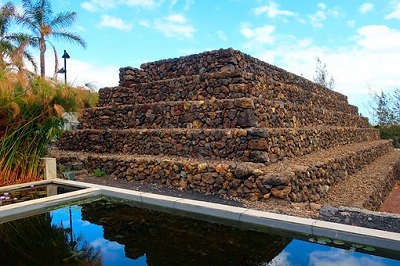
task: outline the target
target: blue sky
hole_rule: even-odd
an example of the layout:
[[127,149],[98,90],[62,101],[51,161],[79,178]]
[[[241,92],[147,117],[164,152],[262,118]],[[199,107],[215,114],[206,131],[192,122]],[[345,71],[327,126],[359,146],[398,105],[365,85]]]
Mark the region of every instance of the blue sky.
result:
[[[351,104],[357,105],[363,114],[367,116],[368,88],[379,91],[391,92],[400,86],[398,79],[400,56],[400,0],[373,0],[369,1],[349,0],[304,1],[282,0],[218,0],[88,0],[84,1],[70,0],[53,1],[53,10],[57,13],[63,11],[77,11],[79,20],[69,29],[84,37],[88,44],[87,49],[61,42],[54,42],[61,56],[63,48],[67,50],[71,57],[67,63],[68,69],[69,81],[79,85],[90,82],[98,88],[118,85],[118,68],[128,66],[139,67],[141,63],[191,54],[209,50],[232,47],[287,70],[310,79],[314,77],[317,55],[327,66],[328,71],[335,79],[335,90],[348,96]],[[48,52],[48,64],[54,61],[52,54]],[[47,70],[50,77],[54,68],[49,66]],[[13,1],[19,6],[21,1]]]

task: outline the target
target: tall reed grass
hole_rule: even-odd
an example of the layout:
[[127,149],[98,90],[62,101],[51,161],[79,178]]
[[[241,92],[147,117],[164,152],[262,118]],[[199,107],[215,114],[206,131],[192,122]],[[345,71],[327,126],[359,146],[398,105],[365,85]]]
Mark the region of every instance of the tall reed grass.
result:
[[83,89],[72,87],[64,84],[42,79],[26,72],[19,72],[11,71],[7,70],[0,70],[0,186],[18,183],[22,183],[41,179],[43,170],[41,167],[41,158],[46,155],[48,143],[60,134],[63,123],[62,113],[66,111],[72,112],[91,104],[95,103],[95,94]]

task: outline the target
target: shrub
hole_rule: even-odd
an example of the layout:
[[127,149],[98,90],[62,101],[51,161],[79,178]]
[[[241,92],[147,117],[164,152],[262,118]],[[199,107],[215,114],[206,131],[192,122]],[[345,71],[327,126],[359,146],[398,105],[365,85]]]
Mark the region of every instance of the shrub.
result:
[[98,169],[97,169],[93,171],[93,176],[96,177],[102,177],[107,175],[107,174],[104,170]]
[[380,133],[380,137],[383,139],[391,139],[393,140],[393,144],[395,148],[400,148],[400,125],[398,124],[392,124],[394,125],[380,126],[375,126],[375,128],[379,129]]

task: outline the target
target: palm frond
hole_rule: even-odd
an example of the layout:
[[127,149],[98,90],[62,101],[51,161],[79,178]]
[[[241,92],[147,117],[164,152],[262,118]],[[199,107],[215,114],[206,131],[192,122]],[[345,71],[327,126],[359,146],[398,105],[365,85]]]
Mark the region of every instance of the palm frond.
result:
[[61,31],[59,32],[53,32],[53,35],[55,39],[63,39],[72,43],[76,43],[81,45],[81,46],[85,48],[87,47],[87,43],[80,36],[70,32],[65,31]]
[[50,23],[49,26],[55,30],[62,29],[69,26],[75,22],[77,18],[77,13],[75,12],[63,12],[57,14]]
[[15,17],[16,13],[16,9],[13,3],[11,2],[7,2],[7,3],[0,7],[0,36],[5,36],[3,35],[7,32],[13,18]]

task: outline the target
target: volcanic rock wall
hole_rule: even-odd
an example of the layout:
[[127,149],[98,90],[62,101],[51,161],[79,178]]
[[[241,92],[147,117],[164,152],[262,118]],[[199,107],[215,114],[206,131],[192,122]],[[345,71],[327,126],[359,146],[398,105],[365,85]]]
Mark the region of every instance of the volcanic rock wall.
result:
[[129,67],[120,69],[120,86],[100,89],[98,108],[85,110],[80,120],[81,126],[80,130],[65,133],[58,143],[59,147],[65,150],[82,152],[73,156],[58,158],[62,162],[82,161],[89,170],[102,169],[115,178],[143,181],[209,193],[242,197],[254,200],[266,200],[271,197],[288,198],[293,202],[319,201],[334,183],[359,170],[364,166],[392,149],[389,141],[380,141],[377,130],[369,128],[367,119],[358,115],[357,107],[348,104],[346,96],[320,86],[305,79],[232,49],[225,49],[144,64],[138,69]]

